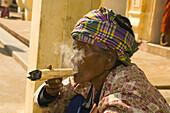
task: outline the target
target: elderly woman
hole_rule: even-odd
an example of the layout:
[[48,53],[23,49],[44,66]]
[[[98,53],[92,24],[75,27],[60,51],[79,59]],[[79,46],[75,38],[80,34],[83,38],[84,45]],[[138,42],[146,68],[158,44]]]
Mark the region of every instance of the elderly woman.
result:
[[130,22],[127,18],[120,15],[115,15],[112,11],[102,7],[99,8],[99,9],[91,11],[81,19],[77,23],[72,33],[72,36],[74,40],[73,44],[74,54],[72,58],[72,62],[74,65],[74,81],[70,78],[66,79],[67,84],[63,85],[60,79],[53,79],[46,81],[45,85],[43,85],[39,88],[35,94],[34,99],[40,107],[44,108],[44,112],[53,113],[98,113],[129,112],[144,113],[142,112],[151,113],[151,112],[158,113],[166,113],[170,112],[170,108],[166,101],[163,97],[158,91],[147,79],[145,75],[142,70],[137,67],[136,65],[131,63],[130,58],[138,49],[131,26]]

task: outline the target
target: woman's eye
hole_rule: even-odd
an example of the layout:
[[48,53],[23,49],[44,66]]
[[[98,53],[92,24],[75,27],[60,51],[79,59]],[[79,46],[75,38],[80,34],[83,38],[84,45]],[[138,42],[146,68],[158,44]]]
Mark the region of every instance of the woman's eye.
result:
[[75,48],[77,47],[73,47],[73,50],[77,49]]
[[77,46],[75,45],[73,45],[73,49],[77,49]]

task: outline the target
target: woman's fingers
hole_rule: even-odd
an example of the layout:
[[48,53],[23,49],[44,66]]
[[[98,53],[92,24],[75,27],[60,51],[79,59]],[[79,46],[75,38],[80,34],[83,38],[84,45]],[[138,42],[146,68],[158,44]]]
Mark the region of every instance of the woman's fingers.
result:
[[46,81],[47,84],[52,83],[61,83],[62,82],[62,78],[53,78],[55,79],[50,79]]
[[58,93],[59,92],[63,89],[62,88],[58,89],[50,88],[46,88],[46,92],[52,96],[56,96]]
[[63,86],[62,82],[62,78],[53,78],[55,79],[50,79],[44,82],[47,84],[45,84],[46,90],[46,92],[52,96],[55,96],[62,90]]
[[56,89],[58,88],[58,89],[64,85],[61,83],[51,83],[49,84],[45,84],[46,89],[47,88]]

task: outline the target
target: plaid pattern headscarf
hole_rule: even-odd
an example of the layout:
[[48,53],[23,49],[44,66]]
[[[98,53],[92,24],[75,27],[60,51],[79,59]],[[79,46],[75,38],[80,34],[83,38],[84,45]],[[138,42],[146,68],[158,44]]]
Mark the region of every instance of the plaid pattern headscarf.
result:
[[118,60],[120,60],[123,64],[128,65],[130,65],[131,61],[130,58],[138,49],[138,47],[134,37],[127,31],[119,26],[117,22],[115,20],[115,13],[111,10],[109,10],[103,7],[100,7],[99,9],[91,11],[81,19],[78,21],[74,29],[71,34],[73,38],[79,41],[91,44],[108,50],[112,49],[115,50],[118,56]]

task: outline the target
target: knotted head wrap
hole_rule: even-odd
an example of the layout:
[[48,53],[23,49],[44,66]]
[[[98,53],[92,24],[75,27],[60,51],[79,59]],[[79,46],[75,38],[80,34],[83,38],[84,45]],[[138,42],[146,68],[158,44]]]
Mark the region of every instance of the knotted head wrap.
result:
[[133,35],[129,33],[130,32],[120,27],[118,23],[116,22],[115,18],[116,16],[114,12],[103,7],[100,7],[99,9],[91,11],[81,19],[79,20],[75,26],[74,30],[73,30],[71,36],[72,34],[73,39],[90,44],[109,50],[113,50],[112,49],[116,51],[118,58],[124,65],[130,65],[131,62],[130,57],[138,50],[138,46]]

